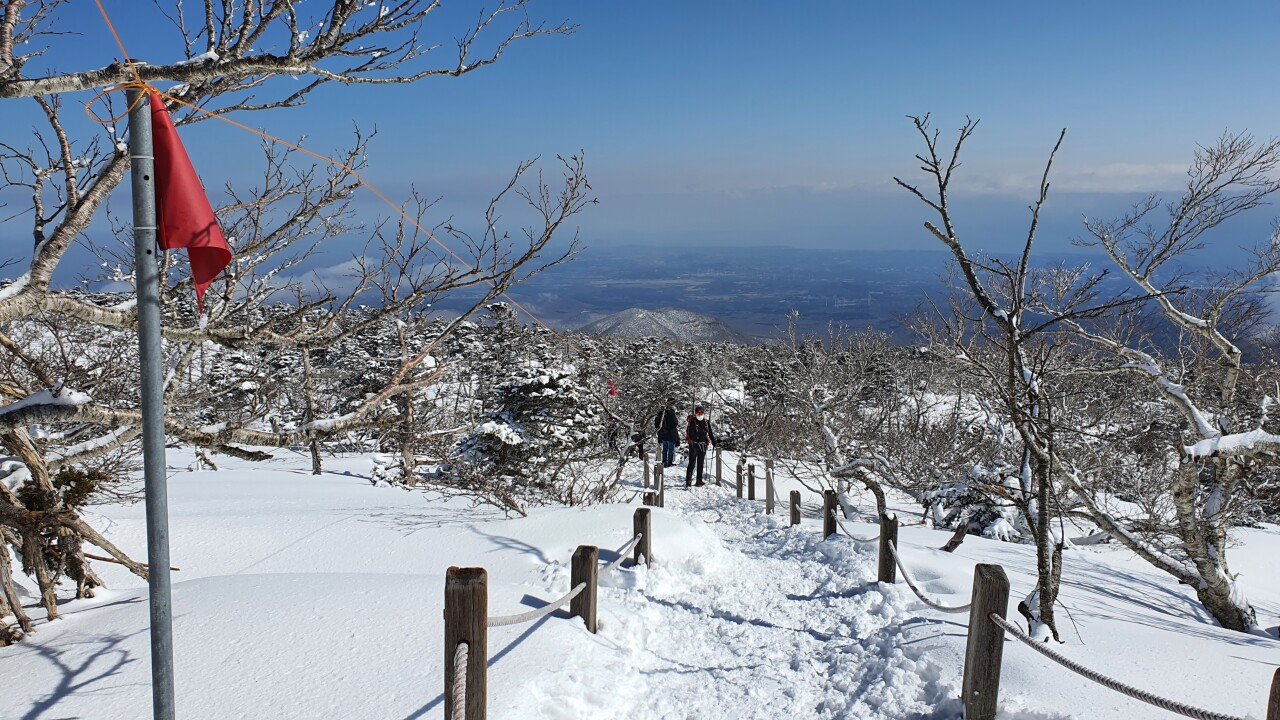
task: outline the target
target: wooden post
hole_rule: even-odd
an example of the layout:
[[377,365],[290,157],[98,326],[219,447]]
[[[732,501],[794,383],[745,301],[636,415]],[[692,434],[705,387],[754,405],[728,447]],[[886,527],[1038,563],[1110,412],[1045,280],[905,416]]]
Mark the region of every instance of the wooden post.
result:
[[722,486],[722,464],[721,449],[716,446],[715,453],[715,470],[716,486]]
[[663,466],[661,462],[655,462],[652,469],[653,475],[653,483],[652,490],[644,493],[643,497],[645,506],[659,506],[660,502],[660,491],[662,480]]
[[756,500],[755,468],[755,464],[750,464],[747,469],[748,471],[748,500]]
[[834,490],[825,490],[823,494],[824,499],[823,508],[823,535],[824,539],[836,534],[836,501],[837,497]]
[[896,564],[889,546],[890,541],[897,548],[899,523],[895,515],[891,517],[883,513],[880,518],[879,549],[878,581],[891,584],[896,582]]
[[774,497],[775,496],[772,472],[771,468],[772,460],[766,460],[765,473],[765,511],[768,516],[774,513]]
[[801,493],[797,490],[790,491],[790,524],[793,526],[799,525],[801,521]]
[[989,619],[992,612],[1006,618],[1010,584],[1002,567],[993,564],[978,564],[975,568],[962,689],[962,698],[966,720],[995,720],[997,707],[1004,636],[1004,630]]
[[737,498],[741,499],[743,496],[743,462],[740,458],[735,468],[735,476]]
[[[487,574],[484,568],[469,568],[449,567],[446,577],[444,605],[445,635],[444,692],[445,720],[485,720],[487,709],[487,618],[488,614],[487,595]],[[468,645],[467,652],[465,718],[453,717],[454,651],[461,642]]]
[[643,488],[648,489],[650,485],[650,479],[651,469],[648,453],[642,453],[644,462],[643,465]]
[[640,534],[640,539],[633,550],[633,562],[638,565],[642,556],[644,557],[646,566],[652,563],[652,532],[651,511],[647,508],[638,508],[633,515],[633,537]]
[[1267,714],[1267,720],[1280,720],[1280,669],[1277,669],[1273,677],[1273,681],[1271,686]]
[[657,485],[657,493],[656,498],[658,507],[665,507],[665,470],[660,470],[657,475],[656,481]]
[[570,615],[583,618],[589,632],[597,633],[597,585],[599,568],[598,559],[598,546],[578,546],[571,559],[571,589],[585,582],[585,588],[570,601]]

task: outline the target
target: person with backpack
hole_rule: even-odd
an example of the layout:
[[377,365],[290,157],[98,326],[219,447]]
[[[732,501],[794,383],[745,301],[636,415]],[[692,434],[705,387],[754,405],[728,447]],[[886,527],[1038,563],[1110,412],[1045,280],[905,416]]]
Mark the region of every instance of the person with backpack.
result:
[[662,450],[662,463],[664,468],[673,466],[675,462],[675,451],[680,439],[677,416],[675,406],[675,398],[667,398],[665,409],[659,411],[655,417],[654,423]]
[[716,440],[713,429],[703,407],[699,405],[694,407],[694,413],[687,418],[686,435],[686,441],[689,446],[689,459],[686,474],[686,487],[691,487],[696,464],[697,480],[696,485],[701,487],[705,484],[703,479],[706,453],[708,445],[715,444]]

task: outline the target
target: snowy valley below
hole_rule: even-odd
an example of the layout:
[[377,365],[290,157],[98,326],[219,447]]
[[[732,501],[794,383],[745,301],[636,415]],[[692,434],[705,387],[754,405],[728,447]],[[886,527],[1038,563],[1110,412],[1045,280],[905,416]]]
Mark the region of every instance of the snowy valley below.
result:
[[[351,455],[326,461],[326,473],[313,477],[304,456],[283,451],[266,464],[225,459],[220,471],[188,471],[189,452],[169,451],[171,501],[178,711],[186,718],[360,718],[398,720],[443,717],[443,576],[450,565],[488,569],[490,614],[522,613],[561,596],[569,588],[569,557],[579,544],[598,544],[604,564],[630,541],[640,463],[630,461],[623,476],[631,502],[576,508],[534,508],[527,518],[508,518],[465,501],[371,485],[372,458]],[[876,584],[876,545],[820,536],[819,497],[780,473],[776,492],[803,491],[802,525],[789,528],[785,507],[766,517],[763,502],[737,499],[726,471],[726,484],[687,490],[670,474],[666,508],[653,508],[653,566],[601,571],[598,635],[561,610],[529,625],[489,630],[489,710],[491,718],[958,718],[967,615],[943,615],[924,606],[904,583]],[[1226,714],[1262,719],[1271,675],[1280,661],[1280,640],[1226,630],[1214,625],[1189,591],[1111,544],[1067,548],[1063,573],[1064,654],[1091,668],[1151,692]],[[145,716],[150,704],[146,587],[118,566],[105,566],[97,598],[64,602],[64,620],[41,624],[24,642],[0,650],[4,718],[124,720]],[[1172,717],[1072,675],[1012,640],[1005,640],[1000,717],[1009,720]],[[953,554],[939,551],[951,532],[922,527],[918,509],[899,497],[900,551],[924,591],[947,604],[967,603],[976,562],[999,563],[1009,574],[1015,604],[1035,583],[1034,547],[970,536]],[[1266,626],[1280,617],[1280,579],[1274,573],[1280,528],[1236,529],[1232,563]],[[135,557],[146,557],[143,506],[99,506],[91,512],[110,538]],[[865,497],[858,517],[844,523],[853,535],[875,537],[874,505]],[[29,581],[25,598],[34,608],[37,599]]]

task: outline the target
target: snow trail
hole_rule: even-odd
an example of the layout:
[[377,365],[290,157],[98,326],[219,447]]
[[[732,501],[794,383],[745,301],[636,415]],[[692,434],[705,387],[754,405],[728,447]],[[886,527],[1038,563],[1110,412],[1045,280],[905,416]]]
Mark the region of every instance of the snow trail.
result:
[[541,717],[695,718],[932,718],[959,717],[958,691],[927,657],[931,638],[938,636],[940,626],[908,610],[913,601],[894,588],[883,589],[875,583],[875,551],[838,536],[823,542],[814,522],[791,529],[784,515],[765,516],[762,501],[748,502],[711,485],[686,491],[681,483],[668,488],[666,510],[704,523],[717,537],[704,557],[681,563],[664,563],[660,553],[652,569],[634,569],[602,579],[601,597],[600,632],[590,650],[568,655],[561,670],[531,686]]

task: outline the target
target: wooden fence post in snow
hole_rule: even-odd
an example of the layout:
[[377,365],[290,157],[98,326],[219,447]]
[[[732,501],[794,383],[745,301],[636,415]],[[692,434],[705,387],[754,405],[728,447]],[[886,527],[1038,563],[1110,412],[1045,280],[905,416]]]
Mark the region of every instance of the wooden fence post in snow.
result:
[[656,479],[657,489],[656,498],[658,507],[665,507],[665,469],[654,468],[658,470]]
[[888,543],[891,543],[897,548],[899,523],[895,514],[892,518],[883,513],[880,518],[879,549],[878,581],[891,584],[896,582],[896,564]]
[[769,495],[767,499],[767,512],[771,513],[773,503],[774,491],[774,474],[773,472],[774,460],[770,458],[765,460],[765,479],[766,489]]
[[801,511],[800,507],[801,501],[801,493],[797,490],[790,491],[790,523],[792,526],[799,525],[801,520]]
[[1280,669],[1277,669],[1273,677],[1273,681],[1271,686],[1266,720],[1280,720]]
[[[484,568],[469,568],[449,567],[446,577],[444,605],[445,637],[444,688],[445,720],[484,720],[487,710],[487,574]],[[466,692],[464,717],[458,718],[453,716],[454,654],[459,643],[467,643]]]
[[837,497],[834,490],[825,490],[823,494],[824,499],[823,508],[823,535],[824,539],[836,534],[836,501]]
[[659,462],[655,462],[653,469],[653,483],[652,490],[643,493],[643,503],[647,506],[660,506],[661,500],[660,495],[660,491],[662,483],[663,465]]
[[992,612],[1006,618],[1009,593],[1009,582],[1002,567],[994,564],[978,564],[975,568],[962,687],[965,720],[994,720],[997,709],[1004,635],[1004,630],[990,619]]
[[585,588],[570,601],[570,615],[583,618],[589,632],[597,633],[597,585],[599,568],[598,561],[599,547],[582,545],[578,547],[571,559],[571,589],[585,582]]
[[765,471],[765,511],[768,516],[774,513],[774,500],[775,494],[772,470],[772,460],[766,460]]
[[651,468],[648,453],[642,453],[643,461],[643,488],[648,489],[650,485],[650,480]]
[[717,486],[722,486],[722,462],[721,449],[716,446],[715,453],[715,477]]
[[735,468],[735,477],[737,498],[741,499],[743,496],[743,460],[740,458]]
[[640,538],[633,551],[633,562],[638,565],[642,556],[644,557],[646,566],[652,563],[652,532],[651,511],[647,508],[637,508],[633,516],[633,537],[639,534]]
[[753,464],[749,464],[747,469],[748,473],[748,500],[756,500],[756,486],[755,465]]

